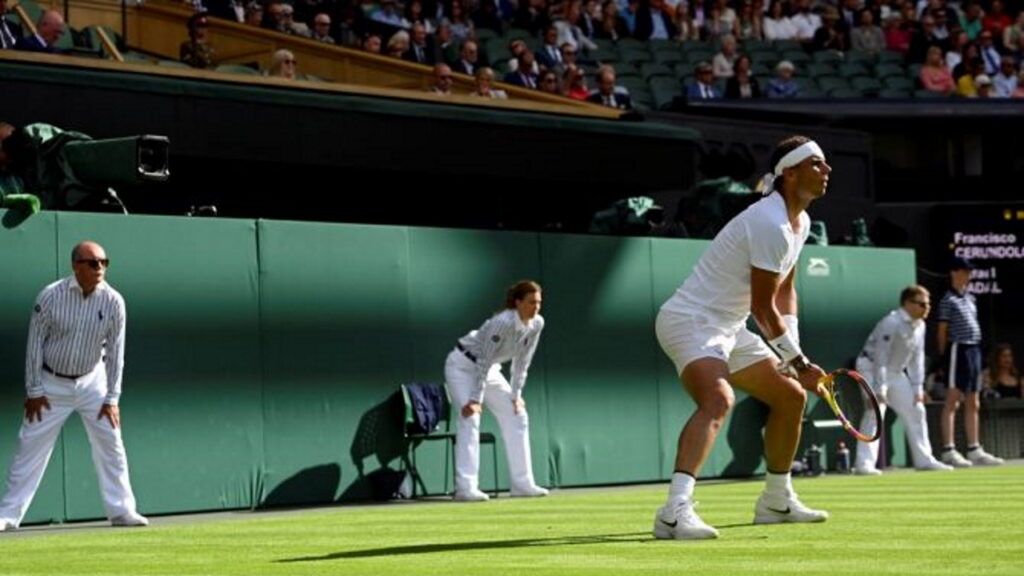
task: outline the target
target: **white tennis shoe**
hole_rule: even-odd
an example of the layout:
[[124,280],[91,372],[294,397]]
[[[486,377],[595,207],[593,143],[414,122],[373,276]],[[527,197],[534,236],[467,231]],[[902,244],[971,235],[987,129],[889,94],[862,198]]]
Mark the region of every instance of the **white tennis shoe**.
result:
[[975,449],[968,451],[967,456],[968,459],[972,464],[982,466],[997,466],[1005,463],[1004,459],[993,455],[984,451],[979,445]]
[[783,497],[773,496],[764,491],[758,500],[755,506],[754,524],[800,523],[817,522],[823,522],[830,517],[827,511],[811,509],[800,502],[796,495],[792,493]]
[[657,511],[654,521],[653,534],[656,539],[692,540],[697,539],[709,539],[718,538],[719,532],[714,528],[703,521],[695,512],[697,504],[690,499],[681,499],[664,506]]
[[967,468],[973,465],[971,461],[965,458],[957,451],[955,449],[951,450],[944,450],[941,456],[941,461],[956,468]]

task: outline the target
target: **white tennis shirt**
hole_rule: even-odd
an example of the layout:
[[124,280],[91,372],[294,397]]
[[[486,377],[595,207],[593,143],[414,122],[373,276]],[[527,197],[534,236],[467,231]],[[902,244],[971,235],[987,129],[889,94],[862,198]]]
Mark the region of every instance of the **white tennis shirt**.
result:
[[664,311],[686,313],[695,309],[707,312],[713,317],[729,323],[745,323],[750,313],[751,301],[751,267],[781,274],[785,278],[797,263],[800,252],[809,234],[810,220],[805,211],[800,214],[800,233],[796,234],[790,223],[782,193],[774,192],[755,203],[734,218],[721,230],[701,257],[690,276],[661,307]]

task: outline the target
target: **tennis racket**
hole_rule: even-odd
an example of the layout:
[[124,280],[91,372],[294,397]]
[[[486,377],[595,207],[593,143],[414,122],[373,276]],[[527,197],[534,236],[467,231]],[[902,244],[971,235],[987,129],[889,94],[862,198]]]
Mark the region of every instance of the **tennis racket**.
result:
[[[818,384],[818,392],[831,409],[846,431],[859,440],[866,442],[876,441],[881,435],[882,421],[880,406],[877,398],[865,379],[857,371],[845,369],[838,369],[826,375]],[[875,418],[875,430],[873,434],[868,434],[856,427],[851,419],[857,412],[859,400],[863,402],[863,411],[873,411]]]

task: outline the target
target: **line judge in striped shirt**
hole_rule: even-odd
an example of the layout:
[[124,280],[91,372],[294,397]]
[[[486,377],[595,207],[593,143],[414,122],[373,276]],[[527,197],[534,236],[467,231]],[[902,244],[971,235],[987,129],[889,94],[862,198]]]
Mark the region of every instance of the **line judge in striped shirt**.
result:
[[122,439],[118,406],[124,361],[125,307],[123,297],[104,281],[109,261],[103,248],[96,242],[79,243],[71,252],[73,275],[46,286],[37,297],[30,323],[26,356],[26,384],[25,419],[20,429],[16,451],[8,470],[6,492],[0,502],[0,531],[18,528],[37,490],[63,424],[73,412],[79,412],[91,445],[105,511],[114,526],[146,526],[149,520],[137,513],[135,499],[130,484],[126,454]]
[[[497,419],[505,445],[510,475],[511,496],[532,497],[547,496],[548,490],[536,485],[533,477],[529,437],[529,421],[522,393],[544,322],[539,313],[542,301],[541,287],[534,281],[524,280],[511,286],[507,291],[504,310],[491,317],[477,330],[473,330],[458,340],[455,349],[448,355],[445,367],[446,383],[454,405],[459,408],[455,453],[456,479],[455,501],[486,501],[489,497],[479,489],[479,434],[481,417],[484,405]],[[501,373],[501,364],[511,361],[511,384]]]

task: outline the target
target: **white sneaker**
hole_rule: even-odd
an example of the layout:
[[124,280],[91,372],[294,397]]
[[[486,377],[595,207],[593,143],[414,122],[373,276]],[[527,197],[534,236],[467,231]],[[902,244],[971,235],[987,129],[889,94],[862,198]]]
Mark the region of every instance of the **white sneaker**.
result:
[[919,471],[950,471],[954,469],[954,467],[934,459],[931,460],[931,461],[922,466],[915,468]]
[[460,491],[456,491],[454,497],[454,501],[473,502],[489,501],[489,496],[478,489],[470,489],[472,490]]
[[883,472],[875,467],[854,467],[853,471],[855,475],[874,476],[878,476],[883,474]]
[[952,450],[946,450],[942,452],[941,459],[942,462],[955,468],[967,468],[972,466],[972,462],[963,457],[959,452],[954,449]]
[[687,499],[682,499],[665,505],[657,511],[654,521],[653,534],[656,539],[675,539],[679,540],[700,539],[711,539],[719,537],[719,531],[705,523],[695,512],[697,503]]
[[794,493],[785,498],[773,497],[763,492],[755,506],[754,524],[796,523],[815,522],[822,522],[828,519],[829,515],[828,511],[810,509],[801,503]]
[[985,452],[980,446],[966,453],[968,460],[973,464],[981,466],[997,466],[1005,463],[1004,459]]
[[11,531],[15,530],[14,524],[6,521],[0,521],[0,532]]
[[111,519],[111,526],[128,527],[149,526],[149,522],[147,518],[135,512],[131,512]]
[[509,492],[512,497],[543,497],[549,495],[549,489],[534,485],[524,490],[513,489]]

